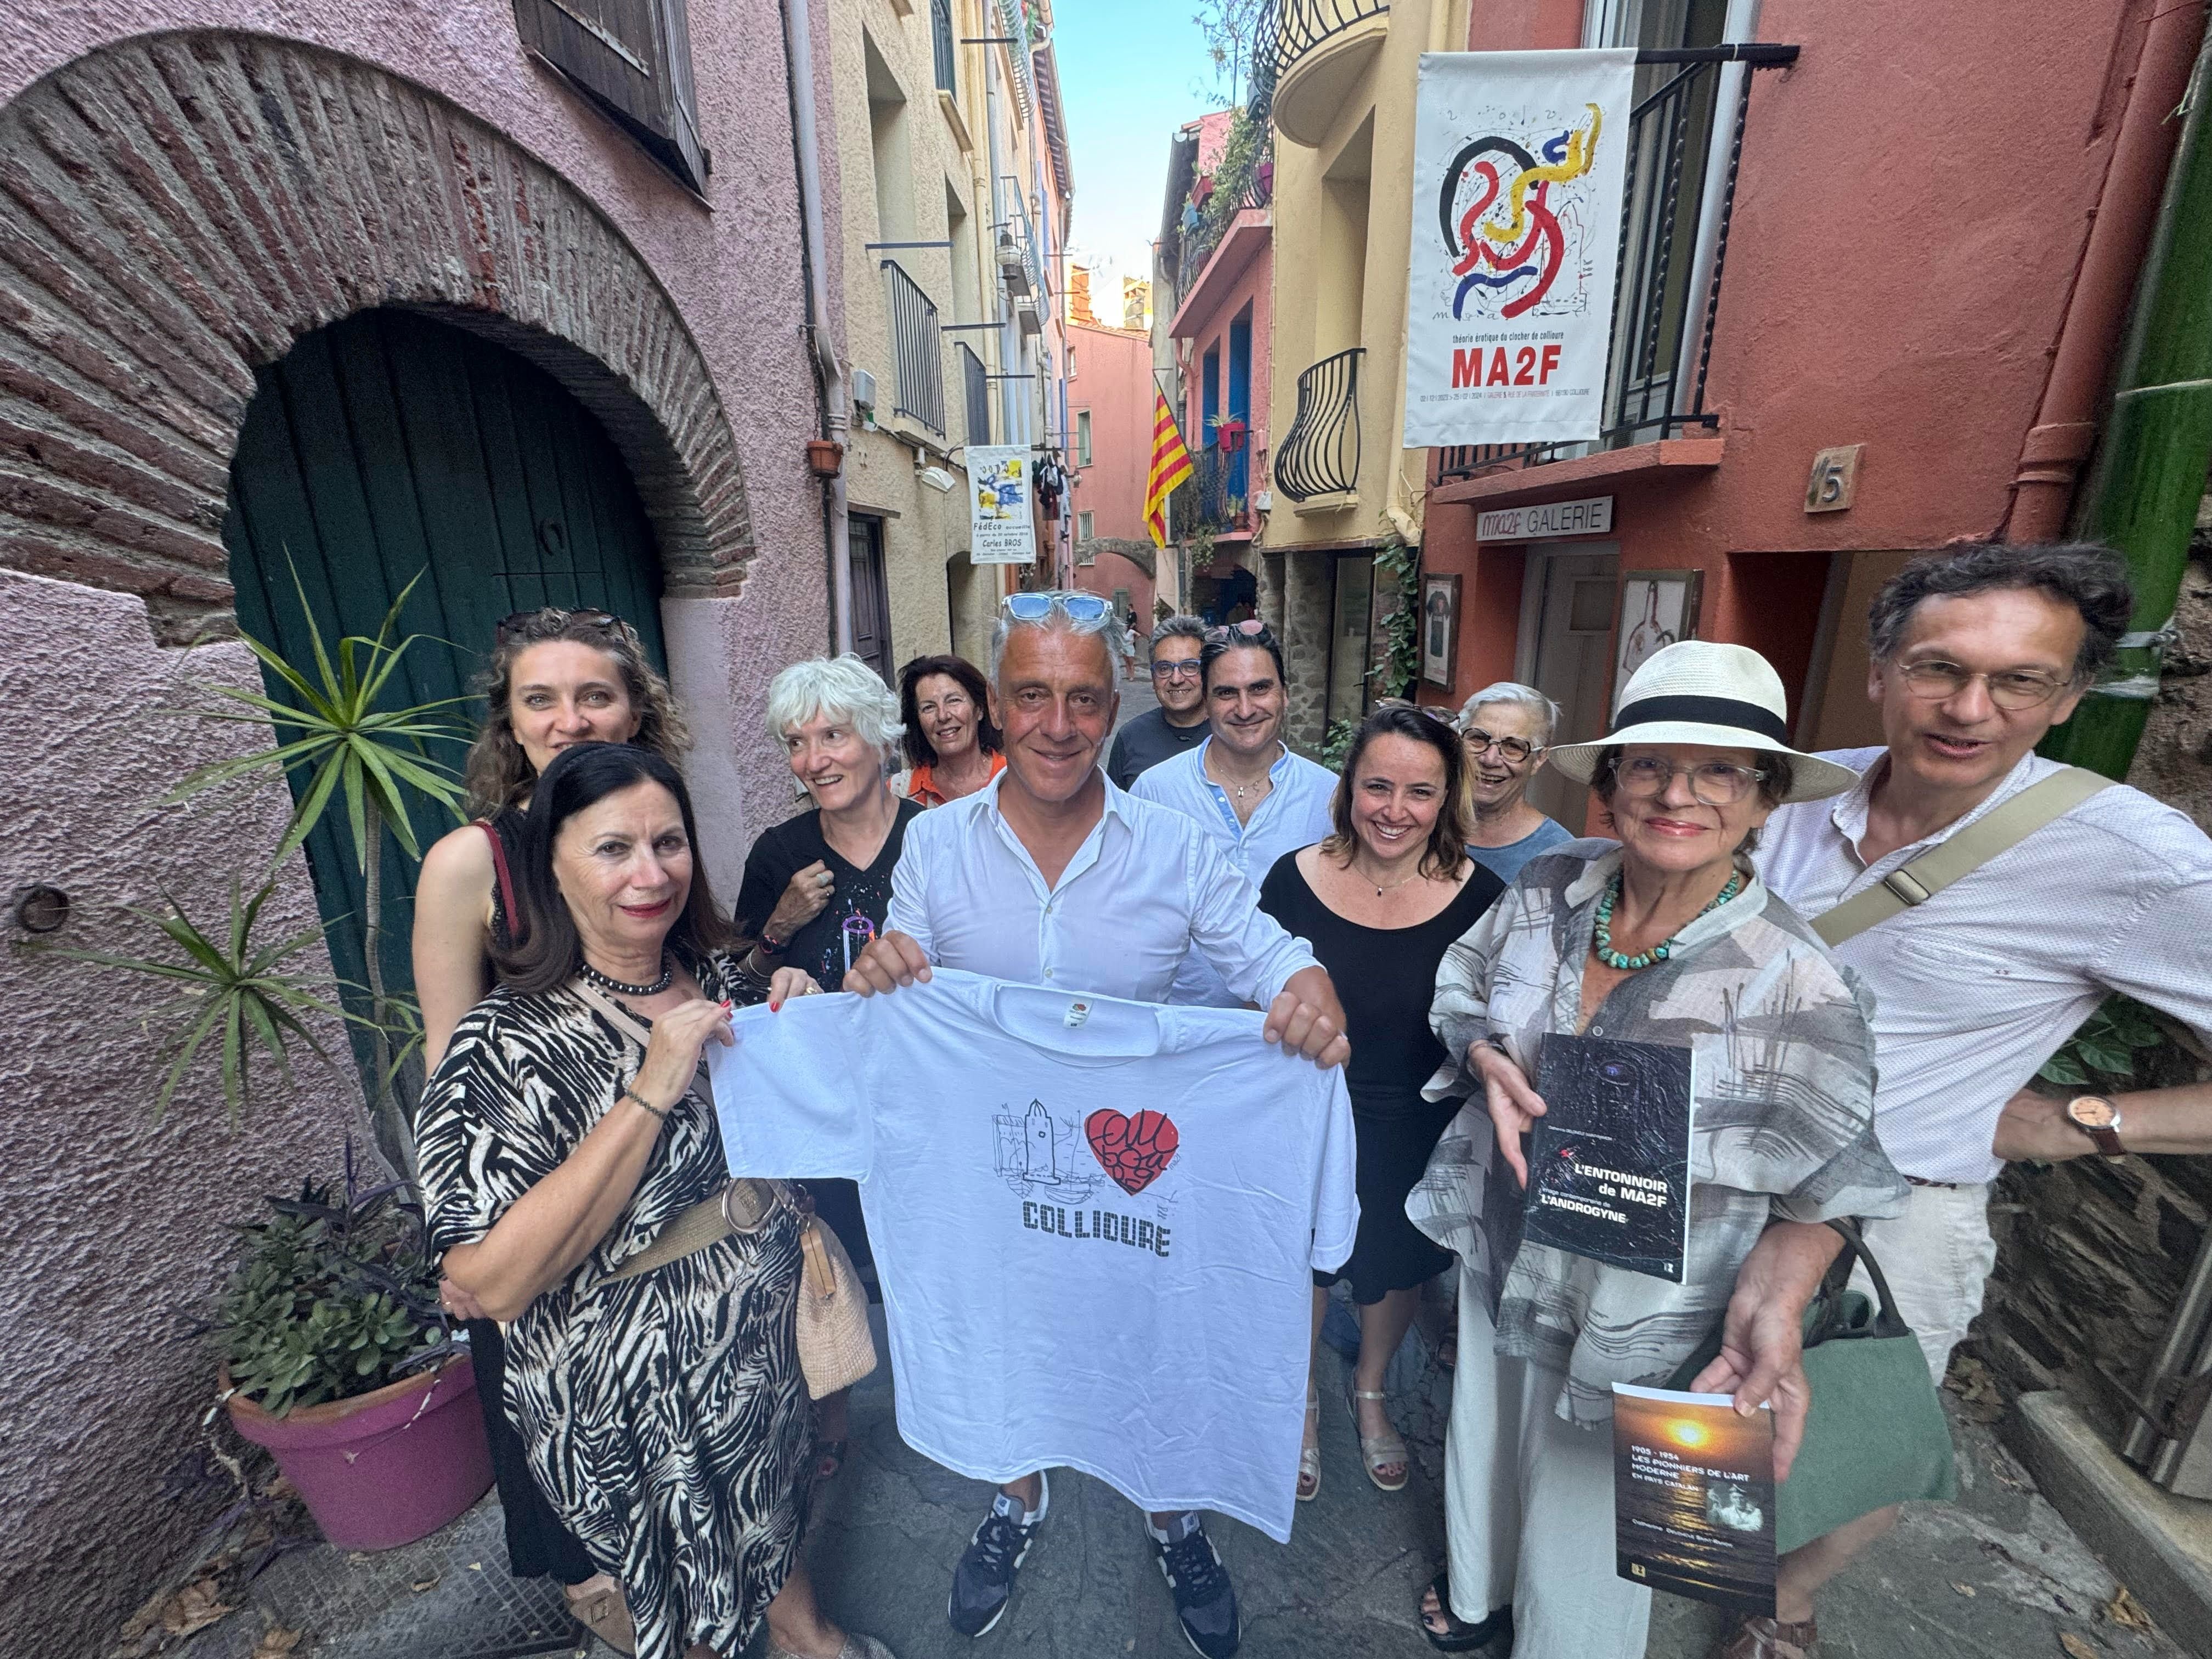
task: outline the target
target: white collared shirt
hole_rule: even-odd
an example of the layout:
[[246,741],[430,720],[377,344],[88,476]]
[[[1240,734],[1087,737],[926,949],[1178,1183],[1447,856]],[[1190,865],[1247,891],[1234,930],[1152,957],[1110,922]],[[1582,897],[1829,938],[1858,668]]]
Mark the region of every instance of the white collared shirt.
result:
[[1258,908],[1258,893],[1188,817],[1154,803],[1134,799],[1101,773],[1104,811],[1054,886],[1050,885],[998,808],[1005,773],[980,792],[927,812],[910,824],[895,873],[886,927],[914,937],[932,963],[1024,983],[1157,1003],[1166,1001],[1185,956],[1195,952],[1210,963],[1240,1002],[1270,1003],[1293,975],[1317,964],[1310,950]]
[[[1925,902],[1865,930],[1834,951],[1873,992],[1879,1073],[1875,1121],[1882,1144],[1900,1171],[1931,1182],[1987,1182],[2003,1167],[1990,1149],[2002,1109],[2112,990],[2135,996],[2212,1040],[2212,841],[2182,812],[2125,785],[2106,788]],[[1768,885],[1808,921],[1862,891],[2056,769],[2057,763],[2027,755],[1983,803],[1955,823],[1867,866],[1856,851],[1867,829],[1869,789],[1887,750],[1878,747],[1824,755],[1864,775],[1844,796],[1780,807],[1764,830],[1755,862]]]
[[[1197,747],[1148,769],[1134,780],[1128,793],[1134,798],[1166,806],[1190,819],[1257,891],[1278,859],[1323,839],[1332,831],[1331,808],[1337,775],[1284,747],[1269,772],[1271,789],[1254,807],[1249,821],[1239,823],[1227,789],[1206,775],[1204,758],[1215,738],[1210,735]],[[1236,1007],[1241,1003],[1200,952],[1186,957],[1168,1000],[1178,1004]]]

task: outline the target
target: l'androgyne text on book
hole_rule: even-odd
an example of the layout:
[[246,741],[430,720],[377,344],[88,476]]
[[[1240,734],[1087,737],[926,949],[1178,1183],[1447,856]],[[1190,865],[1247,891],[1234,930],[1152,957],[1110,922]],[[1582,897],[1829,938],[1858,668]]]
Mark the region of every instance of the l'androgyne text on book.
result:
[[1678,1284],[1683,1279],[1688,1224],[1689,1147],[1693,1109],[1692,1054],[1688,1048],[1553,1034],[1544,1042],[1536,1085],[1548,1112],[1536,1122],[1528,1152],[1530,1176],[1524,1215],[1525,1238]]

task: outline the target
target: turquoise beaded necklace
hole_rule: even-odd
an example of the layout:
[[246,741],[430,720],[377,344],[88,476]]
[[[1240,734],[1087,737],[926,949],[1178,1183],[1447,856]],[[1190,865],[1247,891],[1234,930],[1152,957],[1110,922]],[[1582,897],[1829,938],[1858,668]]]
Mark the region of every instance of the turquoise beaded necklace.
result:
[[[1612,949],[1610,924],[1614,908],[1623,891],[1622,876],[1616,872],[1595,911],[1594,951],[1601,963],[1620,972],[1641,969],[1668,958],[1679,933],[1632,957]],[[1742,889],[1744,879],[1741,872],[1736,872],[1712,900],[1698,914],[1702,917],[1735,897]]]

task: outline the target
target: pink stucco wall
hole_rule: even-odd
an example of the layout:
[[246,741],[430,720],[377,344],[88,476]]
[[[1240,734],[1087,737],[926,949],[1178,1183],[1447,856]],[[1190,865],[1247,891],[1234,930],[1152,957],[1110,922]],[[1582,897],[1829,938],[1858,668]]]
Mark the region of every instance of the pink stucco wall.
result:
[[1149,335],[1143,332],[1073,323],[1069,339],[1077,356],[1079,375],[1068,384],[1072,410],[1091,416],[1092,463],[1079,469],[1074,509],[1092,514],[1094,533],[1102,538],[1145,538],[1144,500],[1150,462],[1152,423],[1152,362]]
[[[1457,692],[1511,675],[1521,569],[1519,549],[1475,549],[1474,513],[1494,505],[1612,494],[1622,568],[1702,568],[1705,636],[1749,642],[1774,659],[1796,702],[1809,667],[1832,554],[1931,547],[1958,535],[1989,535],[2001,522],[2024,436],[2032,425],[2109,156],[2141,9],[2118,0],[2057,9],[2026,0],[1971,8],[1928,8],[1895,0],[1841,7],[1770,0],[1760,13],[1760,38],[1803,47],[1796,67],[1755,74],[1711,359],[1706,407],[1718,410],[1725,453],[1717,468],[1576,479],[1574,461],[1514,475],[1506,495],[1445,485],[1431,495],[1424,566],[1465,576]],[[1856,504],[1847,512],[1807,515],[1802,495],[1816,450],[1863,442]],[[1535,21],[1478,16],[1471,47],[1576,45],[1579,15],[1552,5]],[[1918,67],[1932,62],[1973,66],[1933,91]]]
[[[0,1016],[12,1036],[0,1063],[11,1107],[0,1121],[0,1352],[13,1393],[0,1487],[15,1548],[0,1598],[0,1652],[91,1652],[188,1544],[207,1510],[157,1500],[159,1478],[192,1443],[192,1422],[212,1393],[204,1351],[174,1340],[176,1308],[203,1304],[229,1225],[310,1170],[331,1169],[358,1088],[349,1071],[304,1071],[295,1093],[275,1089],[234,1134],[204,1087],[182,1095],[165,1127],[150,1125],[155,1042],[137,1022],[155,1000],[97,970],[0,951]],[[97,47],[148,33],[207,27],[280,36],[361,59],[430,89],[513,139],[571,183],[630,243],[670,296],[707,363],[734,434],[757,550],[738,597],[668,603],[672,665],[711,746],[695,759],[709,866],[728,893],[750,836],[788,811],[788,775],[762,726],[763,688],[773,668],[827,641],[826,582],[819,493],[804,465],[817,402],[805,337],[798,205],[778,8],[769,0],[692,0],[690,20],[702,136],[716,162],[705,204],[681,188],[590,105],[521,52],[506,0],[131,0],[16,10],[0,40],[0,103]],[[13,830],[0,872],[0,895],[44,880],[72,894],[71,944],[118,945],[138,936],[117,908],[171,892],[200,908],[221,903],[230,876],[275,842],[284,801],[273,789],[184,811],[150,805],[180,773],[239,741],[238,732],[146,717],[170,696],[185,656],[157,646],[138,598],[0,571],[11,642],[0,657],[0,687],[26,717],[0,743]],[[240,647],[190,653],[190,672],[245,686],[258,681]],[[269,921],[297,927],[315,916],[304,866],[294,861]],[[816,6],[817,98],[828,109],[826,9]],[[836,159],[824,136],[830,223],[836,224]]]

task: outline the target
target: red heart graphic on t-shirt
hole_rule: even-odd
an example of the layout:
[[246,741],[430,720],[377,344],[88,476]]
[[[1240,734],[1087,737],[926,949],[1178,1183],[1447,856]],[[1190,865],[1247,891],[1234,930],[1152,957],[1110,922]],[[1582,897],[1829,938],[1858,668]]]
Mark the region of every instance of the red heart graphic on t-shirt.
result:
[[1095,1156],[1111,1179],[1133,1196],[1152,1183],[1170,1162],[1179,1146],[1179,1133],[1172,1121],[1161,1113],[1144,1109],[1130,1117],[1108,1108],[1093,1112],[1085,1121],[1085,1134]]

